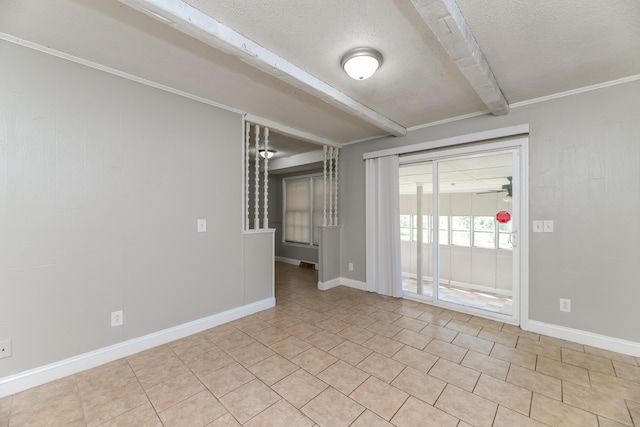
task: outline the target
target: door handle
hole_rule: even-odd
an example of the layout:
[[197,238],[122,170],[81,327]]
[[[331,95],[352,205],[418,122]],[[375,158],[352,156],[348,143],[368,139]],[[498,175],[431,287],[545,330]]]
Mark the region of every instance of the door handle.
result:
[[512,246],[513,247],[518,247],[518,241],[517,234],[517,230],[509,234],[509,242]]

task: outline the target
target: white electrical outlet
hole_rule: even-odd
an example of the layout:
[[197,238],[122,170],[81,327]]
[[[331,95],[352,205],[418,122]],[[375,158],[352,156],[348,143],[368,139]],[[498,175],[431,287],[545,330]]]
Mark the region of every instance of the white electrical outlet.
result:
[[121,310],[117,311],[111,312],[111,327],[115,327],[118,326],[123,325],[123,312],[124,311]]
[[571,312],[571,300],[569,299],[560,298],[560,311],[565,312]]
[[348,266],[349,271],[353,271],[354,268],[353,263],[349,263]]
[[10,357],[12,356],[12,354],[11,339],[8,339],[0,341],[0,359]]

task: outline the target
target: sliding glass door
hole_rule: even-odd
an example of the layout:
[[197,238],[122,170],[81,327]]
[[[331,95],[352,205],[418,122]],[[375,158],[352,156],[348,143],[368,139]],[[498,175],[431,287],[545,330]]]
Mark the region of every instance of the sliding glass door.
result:
[[519,223],[519,149],[515,147],[488,151],[461,149],[401,158],[400,173],[400,223],[403,288],[406,296],[440,305],[490,317],[503,318],[515,324],[518,318],[519,286],[519,252],[517,234]]

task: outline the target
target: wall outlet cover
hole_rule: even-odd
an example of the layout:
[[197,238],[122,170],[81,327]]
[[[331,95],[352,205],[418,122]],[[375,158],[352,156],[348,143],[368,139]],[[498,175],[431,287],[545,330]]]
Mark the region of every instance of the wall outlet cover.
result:
[[12,355],[11,339],[8,339],[0,341],[0,359],[1,359],[13,356]]
[[560,311],[565,312],[571,312],[571,300],[569,299],[560,298]]
[[123,325],[123,312],[124,311],[121,310],[117,311],[111,312],[111,327],[115,327],[118,326]]

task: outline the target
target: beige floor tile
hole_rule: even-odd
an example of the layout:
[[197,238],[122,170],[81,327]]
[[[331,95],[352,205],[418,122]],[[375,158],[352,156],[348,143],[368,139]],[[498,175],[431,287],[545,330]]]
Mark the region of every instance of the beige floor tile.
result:
[[329,387],[300,409],[305,415],[321,426],[348,426],[366,409],[359,404],[333,388]]
[[634,365],[636,364],[636,358],[632,356],[619,353],[599,348],[589,346],[585,345],[584,348],[585,353],[598,356],[616,361]]
[[416,305],[418,306],[411,307],[404,305],[394,310],[395,313],[400,314],[404,316],[416,319],[421,315],[424,313],[424,312],[425,311],[420,309],[421,305]]
[[495,403],[449,384],[445,388],[434,406],[475,426],[491,426],[495,416],[498,405]]
[[295,407],[300,408],[327,388],[327,384],[305,371],[300,369],[273,385],[272,389],[278,393]]
[[[387,307],[391,310],[380,309],[376,311],[371,313],[369,316],[377,320],[391,324],[400,318],[402,315],[392,311],[396,308],[391,307]],[[381,304],[377,304],[374,306],[378,306]]]
[[353,325],[339,332],[338,335],[343,338],[358,344],[362,344],[376,334],[364,328],[357,326]]
[[613,363],[616,374],[617,377],[638,383],[640,383],[640,367],[635,366],[625,363],[617,361],[613,361]]
[[275,354],[273,350],[258,341],[252,343],[231,352],[230,351],[230,356],[236,361],[247,368]]
[[500,405],[516,411],[527,416],[529,415],[532,396],[532,392],[519,386],[503,381],[487,375],[482,374],[473,392],[474,393]]
[[393,425],[369,410],[365,410],[351,425],[350,427],[392,427]]
[[175,358],[176,354],[166,345],[162,345],[132,355],[127,357],[126,360],[136,373],[140,370],[144,368],[154,367],[158,364]]
[[368,373],[377,377],[383,381],[389,383],[398,376],[397,375],[407,366],[399,362],[378,353],[374,352],[360,363],[356,366],[359,368]]
[[390,357],[397,353],[397,352],[406,345],[400,342],[390,338],[380,335],[376,334],[368,340],[362,344],[365,347],[375,351],[384,355]]
[[437,356],[444,358],[455,363],[460,363],[468,351],[467,349],[435,339],[434,339],[425,347],[424,351],[426,351]]
[[639,404],[632,402],[627,402],[627,406],[635,426],[640,426],[640,404]]
[[543,427],[547,425],[523,415],[517,412],[502,406],[499,406],[497,412],[493,425],[493,427]]
[[368,315],[361,313],[356,313],[342,320],[352,325],[362,328],[366,328],[370,325],[376,322],[377,320],[373,318]]
[[574,406],[622,423],[628,425],[633,425],[625,401],[619,397],[613,396],[606,392],[595,390],[591,388],[565,381],[563,384],[563,402]]
[[299,338],[294,336],[290,336],[269,346],[271,349],[285,358],[290,359],[296,356],[311,347],[311,345]]
[[355,366],[372,353],[373,351],[360,345],[354,343],[350,341],[345,341],[338,345],[329,351],[329,353],[344,361],[345,361]]
[[351,393],[349,397],[375,413],[385,419],[389,421],[392,417],[408,398],[409,394],[374,377],[370,377]]
[[579,352],[569,349],[562,349],[562,362],[600,372],[613,376],[615,376],[615,372],[613,368],[613,364],[611,360],[598,356]]
[[541,356],[538,359],[536,367],[536,371],[540,372],[547,375],[564,380],[588,386],[590,385],[589,375],[587,369],[546,358]]
[[82,400],[82,408],[84,412],[86,422],[89,427],[98,425],[102,423],[149,402],[145,393],[139,382],[130,382],[117,389],[108,391],[101,394],[97,393],[89,396],[81,396]]
[[531,340],[526,338],[520,338],[517,343],[516,348],[530,353],[544,356],[553,359],[557,360],[561,360],[561,348],[553,344],[544,342]]
[[339,320],[342,320],[353,315],[354,313],[353,311],[347,308],[341,307],[336,307],[338,306],[326,311],[325,314],[326,315]]
[[560,379],[553,377],[515,365],[511,365],[507,378],[507,381],[511,383],[528,389],[556,400],[561,401],[562,399],[562,382]]
[[432,338],[414,331],[403,329],[397,334],[392,338],[395,340],[420,350],[424,349],[428,343],[432,340]]
[[233,416],[242,424],[243,424],[279,400],[280,396],[259,380],[255,379],[220,398],[220,401]]
[[[19,402],[19,406],[14,405],[12,409],[10,417],[4,419],[12,426],[56,427],[62,425],[84,425],[84,417],[83,408],[78,393],[74,390],[70,395],[57,395],[53,397],[47,397],[44,401],[38,400],[32,400],[33,406]],[[90,425],[95,426],[99,424],[93,417]],[[42,389],[37,392],[42,397]],[[47,387],[48,390],[53,390],[53,387]],[[109,417],[99,421],[103,421],[113,417]]]
[[598,416],[599,427],[626,427],[626,425],[609,419],[601,416]]
[[156,412],[150,404],[147,403],[122,414],[100,425],[100,427],[127,427],[134,426],[157,427],[164,427]]
[[268,346],[283,339],[287,338],[290,334],[284,330],[274,326],[271,326],[267,328],[256,332],[250,335],[255,339],[260,342]]
[[537,359],[537,355],[520,349],[510,347],[500,344],[496,344],[490,354],[492,357],[530,369],[535,369]]
[[353,306],[351,309],[356,312],[360,314],[363,314],[368,316],[372,313],[379,310],[375,307],[374,307],[370,304],[365,303],[364,301]]
[[405,346],[394,354],[392,358],[404,364],[412,367],[417,370],[425,373],[429,371],[438,360],[438,357],[426,352],[418,350],[410,346]]
[[159,413],[162,422],[165,427],[172,427],[191,426],[195,427],[204,426],[228,412],[223,405],[208,391],[203,391]]
[[541,334],[540,339],[541,342],[551,344],[562,348],[566,348],[581,352],[584,352],[584,346],[581,344],[561,339],[547,336]]
[[248,368],[252,373],[266,384],[270,386],[300,368],[298,366],[277,354],[274,355]]
[[377,321],[366,328],[375,333],[386,337],[391,338],[401,331],[403,329],[400,327],[384,321]]
[[502,380],[506,379],[509,368],[509,363],[474,351],[469,351],[461,363],[461,365],[489,375]]
[[345,340],[343,338],[333,333],[326,331],[322,331],[317,333],[306,338],[305,341],[314,346],[322,350],[326,351],[330,350]]
[[348,395],[365,381],[370,375],[366,372],[343,361],[338,361],[326,369],[317,376],[319,379],[330,385],[344,394]]
[[215,397],[220,398],[228,393],[245,384],[255,379],[255,376],[249,371],[238,363],[235,362],[210,373],[205,376],[200,378],[204,385],[212,392]]
[[487,355],[489,355],[495,343],[491,341],[471,335],[460,332],[452,342],[452,344],[480,353]]
[[418,319],[429,323],[436,326],[443,327],[448,324],[451,320],[451,318],[432,313],[433,312],[426,312],[421,315]]
[[307,417],[304,414],[284,400],[281,400],[276,403],[257,415],[244,425],[248,427],[277,426],[313,427],[315,423]]
[[77,383],[79,392],[83,395],[90,395],[96,393],[102,393],[108,390],[116,389],[130,382],[138,382],[137,378],[127,361],[125,359],[121,359],[96,368],[76,374]]
[[465,321],[456,320],[454,319],[449,322],[445,327],[448,329],[450,329],[470,335],[477,336],[482,328],[481,326],[470,324]]
[[288,333],[297,337],[303,340],[310,336],[315,334],[321,331],[322,329],[310,324],[306,322],[302,322],[295,325],[285,328]]
[[392,385],[418,398],[428,404],[433,405],[444,389],[447,383],[434,377],[409,367],[405,368],[391,384]]
[[0,398],[0,419],[4,419],[9,417],[11,410],[13,396],[11,395],[4,397]]
[[591,385],[594,390],[600,391],[628,400],[633,401],[640,404],[640,383],[606,375],[595,371],[590,372]]
[[216,349],[217,346],[213,340],[209,338],[206,334],[198,333],[167,344],[168,347],[180,358],[191,356],[192,357]]
[[191,371],[200,377],[205,376],[210,373],[223,367],[235,362],[233,358],[224,351],[220,349],[218,349],[202,354],[197,357],[185,361],[185,363]]
[[337,361],[338,359],[332,355],[315,347],[313,347],[290,360],[313,375],[316,375]]
[[530,417],[551,426],[571,426],[598,427],[598,421],[596,415],[568,404],[563,403],[539,394],[533,393],[532,404]]
[[328,318],[328,316],[314,310],[309,310],[305,312],[300,314],[297,314],[296,317],[298,317],[304,321],[313,324],[317,324]]
[[497,331],[492,329],[482,329],[478,335],[478,337],[492,341],[501,344],[505,346],[515,348],[518,338],[518,337],[512,334],[506,333],[501,331]]
[[230,413],[226,413],[226,414],[218,418],[214,421],[206,426],[207,427],[241,427],[241,426],[234,417]]
[[423,328],[420,333],[445,342],[450,343],[454,340],[458,333],[457,331],[432,324],[430,324]]
[[237,328],[245,333],[250,335],[257,332],[268,328],[274,325],[270,323],[255,317],[249,316],[249,318],[243,318],[233,322],[231,324]]
[[329,318],[325,320],[316,324],[319,327],[332,333],[337,334],[342,330],[350,326],[350,324],[341,320],[334,318]]
[[482,327],[484,329],[489,329],[499,331],[504,327],[504,323],[493,320],[475,316],[468,320],[468,323]]
[[502,329],[502,333],[503,332],[534,340],[540,340],[540,334],[534,333],[535,332],[524,331],[518,326],[507,324],[505,324]]
[[410,397],[394,416],[390,422],[394,425],[400,427],[430,426],[447,427],[454,427],[458,425],[459,419],[445,412],[419,400],[414,397]]
[[430,375],[457,386],[468,391],[473,391],[480,376],[480,372],[457,364],[444,359],[439,359],[428,373]]
[[148,389],[146,393],[156,411],[160,412],[206,389],[205,387],[193,373],[189,372],[188,373],[180,375]]
[[245,346],[255,342],[255,339],[251,337],[251,336],[240,331],[237,332],[223,335],[216,339],[216,344],[222,349],[228,352],[231,352],[237,349]]
[[[393,324],[402,328],[415,332],[419,332],[428,325],[428,323],[420,320],[415,319],[411,317],[405,316],[404,315],[393,323]],[[421,310],[420,313],[424,313]]]

